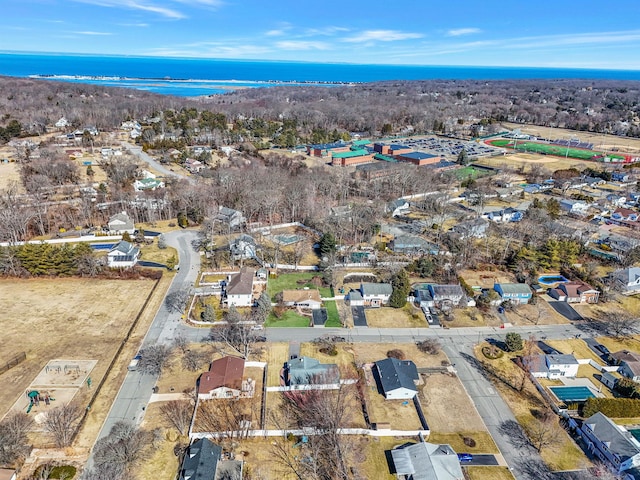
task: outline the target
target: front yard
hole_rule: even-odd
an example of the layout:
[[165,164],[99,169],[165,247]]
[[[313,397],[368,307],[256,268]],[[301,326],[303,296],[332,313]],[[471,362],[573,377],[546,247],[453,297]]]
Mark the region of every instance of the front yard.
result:
[[424,315],[419,309],[414,309],[410,304],[401,309],[391,308],[393,307],[367,308],[365,311],[368,326],[376,328],[426,328],[427,324]]

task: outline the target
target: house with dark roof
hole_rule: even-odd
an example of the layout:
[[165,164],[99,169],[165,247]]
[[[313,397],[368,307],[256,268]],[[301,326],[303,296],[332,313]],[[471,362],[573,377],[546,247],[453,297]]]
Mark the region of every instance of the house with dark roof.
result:
[[240,236],[230,241],[229,246],[230,253],[233,260],[248,259],[256,257],[257,245],[255,239],[249,235],[245,234],[241,234]]
[[462,300],[466,298],[464,291],[460,285],[445,285],[429,284],[428,289],[436,307],[459,305]]
[[129,242],[121,240],[112,247],[107,254],[107,265],[111,268],[131,268],[136,264],[140,255],[140,249],[136,246]]
[[598,303],[599,295],[600,292],[585,282],[579,281],[574,281],[561,284],[558,287],[549,289],[548,292],[549,296],[559,301],[570,303]]
[[440,248],[436,245],[418,236],[406,234],[406,235],[396,235],[389,246],[394,252],[409,255],[418,255],[429,254],[436,255],[440,253]]
[[222,223],[226,224],[229,228],[233,228],[238,227],[245,223],[246,220],[242,213],[242,212],[220,205],[218,209],[218,213],[215,218]]
[[374,370],[377,374],[381,389],[384,394],[386,399],[411,399],[416,395],[417,391],[416,383],[418,382],[419,378],[416,365],[411,360],[399,360],[391,357],[374,363]]
[[209,371],[202,374],[198,383],[198,398],[203,399],[226,398],[239,398],[242,392],[242,382],[245,362],[243,358],[227,356],[216,360],[211,363]]
[[374,307],[380,307],[387,304],[392,293],[393,289],[392,285],[388,283],[361,283],[360,290],[363,300],[365,306]]
[[283,381],[286,386],[295,386],[321,384],[337,384],[340,380],[340,374],[337,364],[324,364],[311,357],[302,356],[297,358],[292,359],[285,363],[283,371]]
[[579,433],[586,444],[587,450],[604,463],[616,474],[624,480],[640,480],[640,473],[638,467],[640,463],[640,442],[634,438],[632,434],[623,427],[616,424],[609,418],[599,411],[582,422]]
[[615,364],[619,365],[618,372],[622,375],[636,382],[640,382],[640,354],[626,350],[615,352],[610,354],[610,358],[614,361]]
[[390,450],[397,477],[402,480],[461,480],[465,479],[457,454],[449,444],[433,444],[426,441],[414,444],[401,446]]
[[459,223],[450,229],[449,231],[457,235],[460,239],[471,238],[484,238],[489,227],[489,223],[485,220],[481,218],[477,218],[475,219]]
[[508,300],[514,303],[523,304],[527,304],[533,295],[531,289],[527,284],[519,283],[494,283],[494,289],[500,296],[503,301],[507,301]]
[[359,289],[351,289],[345,297],[345,301],[351,306],[364,306],[364,299]]
[[113,235],[121,235],[125,233],[134,234],[135,230],[135,226],[133,221],[126,212],[122,212],[114,215],[110,217],[107,225],[109,233]]
[[255,270],[248,267],[243,267],[238,273],[231,275],[225,288],[224,293],[224,301],[228,307],[232,305],[239,307],[253,306],[253,283],[255,276]]
[[196,441],[189,446],[186,451],[180,468],[178,480],[219,480],[232,478],[237,479],[242,478],[243,463],[241,461],[224,459],[222,447],[211,442],[208,438],[203,438]]

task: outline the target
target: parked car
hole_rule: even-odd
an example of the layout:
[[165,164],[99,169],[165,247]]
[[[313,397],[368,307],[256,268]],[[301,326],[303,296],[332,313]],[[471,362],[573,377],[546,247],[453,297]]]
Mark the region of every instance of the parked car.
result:
[[609,349],[605,346],[601,344],[599,344],[594,347],[602,353],[602,354],[609,355],[610,353]]
[[266,336],[256,336],[255,338],[255,342],[266,342],[267,340]]
[[457,455],[460,462],[469,462],[473,460],[473,455],[469,453],[458,453]]

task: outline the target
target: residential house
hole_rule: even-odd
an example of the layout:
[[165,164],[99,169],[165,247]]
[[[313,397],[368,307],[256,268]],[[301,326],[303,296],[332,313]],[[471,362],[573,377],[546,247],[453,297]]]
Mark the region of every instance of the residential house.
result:
[[640,293],[640,267],[629,267],[629,268],[618,270],[611,274],[611,279],[613,280],[615,287],[622,291],[620,292],[627,295],[631,294]]
[[206,167],[203,163],[198,160],[191,158],[187,158],[184,163],[184,168],[188,171],[193,174],[196,174],[205,169]]
[[640,478],[637,474],[637,469],[640,464],[640,443],[623,427],[619,426],[601,412],[597,412],[582,422],[579,432],[590,452],[624,480],[631,480]]
[[428,254],[437,255],[440,250],[438,246],[418,236],[412,235],[399,235],[394,237],[393,241],[391,243],[390,248],[396,253],[411,255],[419,255]]
[[388,304],[391,295],[393,291],[392,285],[387,283],[361,283],[360,290],[363,300],[365,306],[378,307]]
[[356,289],[351,289],[345,297],[345,301],[351,306],[363,306],[365,305],[363,297],[361,291]]
[[414,289],[414,302],[422,308],[428,308],[435,307],[435,303],[430,291],[428,285],[422,284]]
[[559,203],[561,210],[566,212],[570,214],[582,216],[586,215],[588,210],[589,206],[586,202],[580,200],[566,199],[561,199]]
[[400,360],[390,357],[374,363],[374,370],[377,374],[381,389],[384,394],[386,399],[412,399],[417,393],[416,383],[418,382],[419,378],[416,365],[411,360]]
[[4,468],[0,468],[0,480],[16,480],[17,478],[17,474],[15,470],[14,469]]
[[282,300],[284,305],[304,308],[319,309],[322,305],[322,301],[318,289],[298,289],[294,290],[282,290]]
[[557,378],[567,377],[571,378],[576,377],[578,373],[579,363],[573,355],[565,354],[548,354],[546,355],[533,355],[521,358],[523,365],[534,377],[538,378],[559,379]]
[[229,226],[229,228],[235,228],[240,226],[244,224],[246,220],[242,213],[242,212],[223,206],[219,206],[218,211],[216,218],[219,221]]
[[107,255],[107,265],[111,268],[131,268],[136,264],[140,255],[140,249],[136,246],[126,241],[121,240],[110,249]]
[[254,258],[256,256],[257,246],[255,239],[249,235],[243,234],[238,237],[229,243],[229,247],[232,259],[234,260]]
[[590,303],[594,304],[598,302],[600,292],[584,282],[580,281],[574,281],[561,284],[557,287],[548,290],[548,295],[557,300],[569,303]]
[[610,389],[614,389],[619,380],[619,378],[615,373],[611,372],[606,372],[606,371],[601,374],[600,380],[604,385]]
[[70,122],[63,116],[55,123],[55,127],[60,128],[64,128],[70,126]]
[[630,176],[628,173],[624,172],[612,172],[611,176],[611,180],[617,182],[627,182],[630,180]]
[[121,235],[125,233],[134,234],[135,230],[135,226],[133,221],[124,211],[114,215],[109,219],[108,224],[108,230],[110,234],[115,235]]
[[253,269],[246,267],[242,267],[238,273],[231,275],[224,291],[225,303],[229,306],[233,305],[237,307],[247,307],[253,305],[253,281],[255,276],[255,272]]
[[617,208],[611,215],[611,219],[614,220],[626,222],[637,222],[639,218],[639,213],[634,210],[626,208]]
[[640,354],[626,350],[623,350],[610,354],[611,359],[619,366],[618,371],[620,374],[636,382],[640,382]]
[[185,453],[179,473],[178,480],[221,480],[227,478],[242,478],[242,471],[243,463],[240,461],[224,459],[222,447],[213,443],[207,438],[198,439],[188,447]]
[[140,179],[136,179],[133,184],[134,189],[136,192],[145,191],[154,191],[157,189],[164,188],[165,184],[164,182],[155,178],[144,178]]
[[471,238],[485,238],[489,223],[480,217],[475,219],[459,223],[450,229],[450,231],[457,235],[460,239]]
[[503,301],[507,301],[508,300],[514,303],[527,304],[533,295],[531,289],[527,284],[519,283],[494,283],[494,289],[500,296]]
[[612,193],[605,196],[608,203],[613,205],[617,207],[620,207],[624,205],[627,201],[627,197],[623,194]]
[[425,442],[419,443],[406,445],[392,449],[391,454],[397,478],[403,480],[465,480],[457,454],[449,444],[436,444]]
[[388,202],[385,208],[386,212],[390,213],[392,217],[397,217],[405,214],[409,212],[410,206],[409,202],[401,198]]
[[319,384],[337,384],[340,380],[339,370],[337,364],[325,364],[321,363],[316,359],[309,357],[304,356],[292,359],[285,363],[283,371],[283,381],[286,386],[293,386]]
[[462,300],[466,298],[465,292],[460,285],[443,285],[429,284],[428,288],[435,305],[438,307],[456,305],[460,304]]
[[209,371],[201,374],[198,384],[198,398],[205,400],[227,398],[240,398],[243,388],[243,376],[245,363],[244,359],[237,357],[227,356],[216,360],[211,363]]

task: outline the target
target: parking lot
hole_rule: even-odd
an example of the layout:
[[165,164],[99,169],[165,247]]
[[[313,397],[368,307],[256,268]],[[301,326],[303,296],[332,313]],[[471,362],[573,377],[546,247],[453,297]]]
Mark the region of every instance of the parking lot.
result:
[[483,157],[503,154],[502,150],[483,143],[438,137],[424,137],[422,138],[412,138],[395,140],[390,143],[395,144],[404,145],[418,151],[424,152],[441,156],[447,160],[455,161],[462,150],[464,149],[469,157]]

